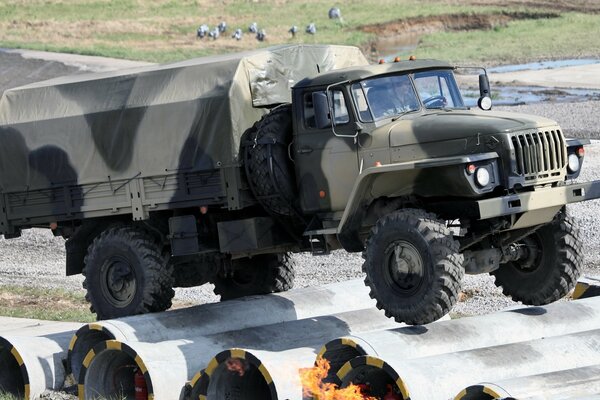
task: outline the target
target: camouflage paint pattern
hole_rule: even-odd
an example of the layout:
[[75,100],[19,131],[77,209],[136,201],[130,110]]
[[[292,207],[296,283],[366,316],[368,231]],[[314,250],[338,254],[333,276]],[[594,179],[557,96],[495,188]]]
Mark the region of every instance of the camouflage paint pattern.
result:
[[[223,178],[236,175],[223,170],[237,166],[241,134],[267,111],[266,107],[290,101],[291,86],[306,76],[321,71],[368,63],[360,51],[355,47],[315,45],[285,45],[258,51],[202,58],[170,64],[63,77],[7,90],[0,101],[0,188],[6,207],[5,219],[24,226],[50,221],[133,213],[134,219],[146,219],[150,210],[227,202]],[[0,233],[7,233],[13,229],[6,225],[0,225]]]

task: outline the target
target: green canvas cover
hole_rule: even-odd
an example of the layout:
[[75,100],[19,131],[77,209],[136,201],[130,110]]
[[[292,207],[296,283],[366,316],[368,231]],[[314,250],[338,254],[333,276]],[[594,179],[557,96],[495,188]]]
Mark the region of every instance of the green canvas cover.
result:
[[358,48],[345,46],[311,45],[284,45],[250,52],[199,58],[175,63],[108,72],[68,76],[36,83],[6,91],[0,101],[0,190],[6,193],[39,189],[52,186],[70,184],[86,184],[138,177],[152,177],[184,171],[211,170],[237,161],[241,135],[267,111],[266,107],[290,101],[291,87],[303,78],[334,69],[369,63]]

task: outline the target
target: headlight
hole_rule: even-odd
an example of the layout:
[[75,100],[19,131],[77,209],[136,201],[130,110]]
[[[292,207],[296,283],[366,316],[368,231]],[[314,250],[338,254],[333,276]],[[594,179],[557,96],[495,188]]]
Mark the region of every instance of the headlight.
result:
[[568,159],[568,171],[571,173],[575,173],[579,171],[580,167],[580,161],[579,157],[575,154],[569,154]]
[[483,187],[487,186],[490,182],[490,174],[487,168],[483,167],[478,167],[475,173],[475,181],[479,186]]

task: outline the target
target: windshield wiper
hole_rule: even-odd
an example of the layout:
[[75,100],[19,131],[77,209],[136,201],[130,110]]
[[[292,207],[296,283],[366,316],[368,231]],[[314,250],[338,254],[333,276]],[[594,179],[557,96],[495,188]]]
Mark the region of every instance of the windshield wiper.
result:
[[390,120],[393,122],[394,122],[403,116],[409,113],[413,112],[418,111],[418,109],[416,110],[411,110],[405,111],[397,115]]

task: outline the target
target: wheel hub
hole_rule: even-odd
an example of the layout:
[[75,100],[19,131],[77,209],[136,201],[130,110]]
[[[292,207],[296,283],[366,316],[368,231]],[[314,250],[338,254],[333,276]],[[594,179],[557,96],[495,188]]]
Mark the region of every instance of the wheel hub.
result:
[[537,241],[532,237],[533,235],[523,239],[520,243],[512,245],[515,261],[519,261],[518,264],[519,268],[524,271],[529,272],[535,271],[540,264],[540,258],[541,256],[540,247]]
[[123,307],[130,303],[134,296],[136,291],[136,281],[133,269],[127,260],[115,256],[106,262],[103,269],[105,279],[102,279],[101,287],[103,294],[109,303],[117,307]]
[[394,244],[389,258],[388,268],[390,277],[398,289],[409,294],[417,290],[420,286],[424,277],[424,266],[422,258],[418,250],[410,242],[401,241]]

